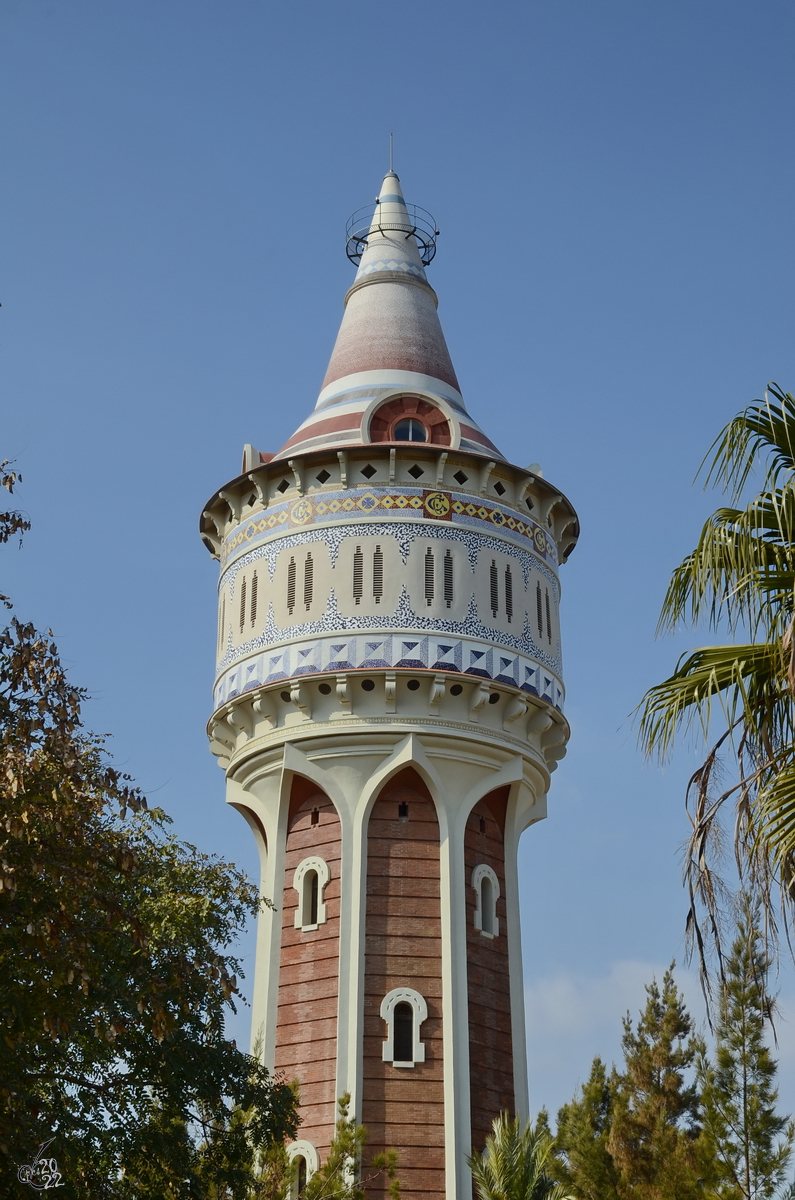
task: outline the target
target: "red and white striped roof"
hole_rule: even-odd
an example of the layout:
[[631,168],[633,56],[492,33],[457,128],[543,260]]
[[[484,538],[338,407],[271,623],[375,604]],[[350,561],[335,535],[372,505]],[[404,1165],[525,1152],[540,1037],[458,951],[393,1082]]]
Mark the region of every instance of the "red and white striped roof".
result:
[[403,395],[429,401],[447,416],[450,432],[450,446],[498,458],[503,457],[467,413],[437,313],[437,296],[428,282],[398,177],[392,170],[385,176],[354,283],[346,295],[344,315],[315,410],[274,457],[279,458],[326,447],[345,448],[369,443],[369,419],[385,403]]

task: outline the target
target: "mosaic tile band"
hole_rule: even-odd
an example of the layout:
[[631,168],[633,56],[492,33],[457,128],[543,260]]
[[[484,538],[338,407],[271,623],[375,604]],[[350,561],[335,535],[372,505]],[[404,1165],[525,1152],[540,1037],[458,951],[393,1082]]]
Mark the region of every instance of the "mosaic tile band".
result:
[[224,542],[221,555],[222,570],[237,552],[244,551],[279,532],[319,525],[353,515],[359,520],[372,517],[380,521],[404,520],[407,516],[454,523],[475,528],[496,530],[520,544],[530,542],[534,551],[555,567],[558,563],[556,546],[551,537],[534,521],[520,517],[511,508],[464,494],[440,490],[371,488],[366,490],[342,490],[278,503],[237,526]]
[[362,634],[354,636],[334,635],[291,644],[274,650],[266,650],[225,671],[219,678],[214,691],[214,702],[216,708],[246,691],[284,680],[326,673],[388,669],[436,671],[475,677],[514,687],[545,700],[561,711],[565,692],[561,681],[546,667],[524,656],[474,639],[430,636],[393,635],[377,636]]

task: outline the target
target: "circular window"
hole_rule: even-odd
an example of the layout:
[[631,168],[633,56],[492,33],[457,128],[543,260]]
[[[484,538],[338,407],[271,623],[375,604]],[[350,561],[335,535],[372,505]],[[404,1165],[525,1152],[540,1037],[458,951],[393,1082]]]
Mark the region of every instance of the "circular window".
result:
[[405,418],[398,421],[395,426],[393,432],[393,440],[398,441],[423,442],[427,442],[427,430],[424,423],[415,418]]

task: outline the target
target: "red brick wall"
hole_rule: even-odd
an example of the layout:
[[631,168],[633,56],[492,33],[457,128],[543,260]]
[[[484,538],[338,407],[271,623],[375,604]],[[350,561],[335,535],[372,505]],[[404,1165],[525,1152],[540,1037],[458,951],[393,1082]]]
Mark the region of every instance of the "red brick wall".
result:
[[[486,1135],[491,1132],[492,1120],[503,1110],[514,1111],[514,1092],[504,859],[504,830],[507,789],[501,789],[490,794],[477,804],[468,819],[465,835],[465,859],[471,1115],[473,1150],[482,1151]],[[500,935],[490,940],[473,927],[477,895],[471,885],[473,869],[482,862],[494,870],[501,887],[496,906]],[[481,817],[486,828],[481,833]]]
[[[341,830],[338,816],[331,801],[306,780],[295,779],[288,825],[282,912],[282,938],[279,981],[275,1066],[287,1080],[299,1079],[302,1122],[298,1136],[312,1142],[324,1159],[334,1131],[336,1102],[337,1007],[338,1003]],[[304,858],[319,856],[330,868],[330,878],[323,895],[327,908],[327,920],[314,931],[303,932],[293,924],[299,897],[292,885],[295,869]],[[312,809],[318,809],[318,824],[311,824]]]
[[[379,796],[371,813],[368,832],[364,1040],[363,1121],[369,1132],[364,1175],[372,1155],[390,1147],[399,1151],[399,1175],[403,1200],[444,1196],[444,1124],[439,827],[434,805],[420,777],[410,768],[394,778]],[[379,1013],[381,1001],[391,989],[402,986],[413,988],[425,998],[429,1013],[419,1032],[425,1044],[426,1061],[409,1069],[382,1062],[382,1046],[387,1028]],[[409,804],[409,821],[398,820],[398,806],[403,800]],[[386,1186],[371,1189],[374,1197],[386,1195]]]

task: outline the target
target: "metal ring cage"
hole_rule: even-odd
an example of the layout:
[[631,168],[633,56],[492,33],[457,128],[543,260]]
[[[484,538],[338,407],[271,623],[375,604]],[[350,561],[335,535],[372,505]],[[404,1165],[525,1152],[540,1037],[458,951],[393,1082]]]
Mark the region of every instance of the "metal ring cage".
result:
[[386,219],[379,224],[378,215],[379,203],[376,201],[376,212],[369,206],[359,209],[349,218],[346,228],[346,252],[349,259],[358,265],[370,238],[374,236],[398,232],[403,233],[406,240],[413,235],[418,248],[423,265],[427,266],[433,259],[436,253],[436,237],[440,234],[431,213],[417,205],[407,205],[407,220]]

